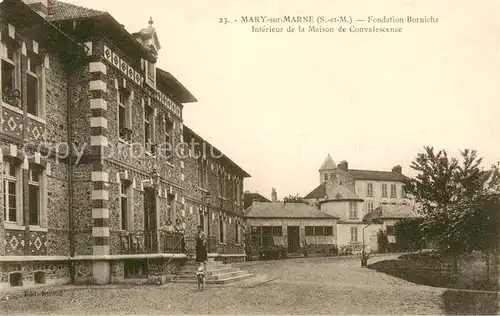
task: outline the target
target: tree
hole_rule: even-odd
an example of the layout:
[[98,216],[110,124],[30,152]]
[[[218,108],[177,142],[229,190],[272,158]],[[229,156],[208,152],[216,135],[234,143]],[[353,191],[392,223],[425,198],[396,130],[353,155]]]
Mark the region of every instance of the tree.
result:
[[284,197],[283,200],[284,203],[307,203],[303,198],[299,196],[299,194],[294,195],[296,196],[288,195],[288,197]]
[[411,164],[411,168],[417,171],[418,175],[405,183],[405,189],[415,200],[417,204],[417,211],[423,215],[422,227],[424,234],[434,240],[442,252],[453,257],[453,267],[456,272],[458,268],[458,255],[476,250],[487,254],[497,246],[497,238],[493,238],[497,232],[498,222],[498,209],[494,209],[499,197],[499,184],[498,167],[486,172],[480,167],[482,159],[478,157],[476,151],[467,149],[461,152],[462,164],[456,158],[449,158],[444,150],[435,153],[433,147],[424,147],[425,152],[419,154]]
[[424,240],[424,235],[422,229],[422,218],[407,218],[409,219],[404,219],[397,222],[394,227],[396,241],[399,249],[412,251],[414,250],[421,249],[422,244]]

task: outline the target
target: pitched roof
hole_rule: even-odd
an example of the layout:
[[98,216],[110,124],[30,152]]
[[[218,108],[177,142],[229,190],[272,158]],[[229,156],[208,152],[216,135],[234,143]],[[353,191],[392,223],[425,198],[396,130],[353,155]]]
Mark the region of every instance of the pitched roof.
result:
[[197,102],[197,99],[192,95],[190,91],[186,88],[170,73],[158,67],[157,66],[156,73],[157,79],[162,82],[165,87],[170,94],[181,103]]
[[409,178],[397,172],[391,171],[382,171],[364,170],[352,169],[348,169],[348,173],[356,180],[367,180],[390,181],[404,181]]
[[254,201],[257,202],[271,202],[270,200],[258,193],[254,193],[248,192],[249,193],[244,193],[244,207],[245,209],[252,205]]
[[48,11],[47,20],[51,21],[62,20],[68,20],[72,19],[94,17],[99,16],[105,14],[106,12],[93,9],[87,8],[80,6],[55,0],[48,0]]
[[251,199],[251,201],[266,202],[271,202],[271,201],[262,195],[258,193],[248,192],[249,193],[244,193],[244,197],[246,201],[246,199]]
[[324,198],[326,194],[326,189],[325,182],[322,183],[312,191],[303,198],[305,199],[313,199]]
[[325,160],[321,166],[319,170],[325,170],[336,169],[337,167],[335,163],[330,155],[329,153]]
[[329,219],[334,219],[335,217],[320,211],[315,207],[304,203],[291,203],[255,202],[245,211],[245,217],[254,218],[306,218]]
[[394,205],[392,204],[384,204],[379,206],[375,209],[364,216],[363,221],[371,221],[375,219],[396,219],[413,218],[421,216],[412,209],[410,206],[399,204]]

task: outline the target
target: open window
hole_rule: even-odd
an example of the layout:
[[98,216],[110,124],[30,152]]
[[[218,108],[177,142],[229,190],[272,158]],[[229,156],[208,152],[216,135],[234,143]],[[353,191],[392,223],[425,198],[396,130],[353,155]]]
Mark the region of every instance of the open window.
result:
[[2,97],[2,101],[11,106],[21,107],[20,92],[20,54],[18,50],[10,46],[3,45],[3,54],[1,60],[1,75]]

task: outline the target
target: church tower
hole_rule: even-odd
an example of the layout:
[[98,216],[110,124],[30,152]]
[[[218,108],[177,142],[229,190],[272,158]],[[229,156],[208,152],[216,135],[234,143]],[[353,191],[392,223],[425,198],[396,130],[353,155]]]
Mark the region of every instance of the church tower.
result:
[[331,178],[337,167],[329,153],[328,155],[321,166],[319,170],[320,178],[320,184],[327,181],[327,180]]

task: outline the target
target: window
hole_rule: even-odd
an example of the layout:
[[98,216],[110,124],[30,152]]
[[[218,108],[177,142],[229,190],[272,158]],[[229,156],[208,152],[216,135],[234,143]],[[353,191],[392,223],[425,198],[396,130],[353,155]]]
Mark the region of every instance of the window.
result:
[[226,197],[226,180],[225,176],[222,172],[218,172],[218,185],[219,195],[222,197]]
[[118,91],[118,121],[119,137],[124,140],[131,141],[131,117],[130,113],[131,109],[130,98],[130,93],[127,89],[119,88]]
[[144,109],[144,125],[145,145],[146,151],[147,151],[153,154],[155,153],[155,147],[153,143],[154,142],[153,117],[153,110],[150,106],[145,106]]
[[396,198],[397,196],[396,190],[396,186],[395,184],[391,184],[391,198]]
[[324,181],[327,181],[328,179],[328,175],[326,172],[324,175]]
[[394,235],[394,226],[392,225],[387,225],[386,227],[387,235]]
[[131,220],[130,216],[132,213],[133,204],[131,200],[132,188],[130,182],[126,181],[121,183],[120,188],[120,192],[121,214],[121,230],[128,230],[131,226]]
[[198,183],[199,187],[205,189],[206,187],[206,171],[207,173],[206,166],[206,161],[201,157],[199,158],[198,159]]
[[40,226],[41,204],[41,184],[40,186],[42,172],[40,168],[35,165],[30,165],[29,170],[29,225]]
[[372,210],[373,212],[373,203],[372,201],[368,201],[367,204],[367,213],[371,212]]
[[205,215],[203,211],[202,207],[200,207],[199,214],[199,225],[202,226],[204,232],[206,232],[206,227],[205,223],[206,223],[205,219]]
[[282,236],[282,226],[272,226],[271,231],[272,236]]
[[305,226],[305,236],[333,236],[333,227],[331,226]]
[[27,112],[32,115],[37,116],[41,116],[40,97],[40,89],[41,91],[40,82],[40,67],[34,59],[28,57],[28,67],[26,72],[27,76],[26,78],[27,84]]
[[225,235],[226,231],[226,224],[221,215],[219,215],[219,242],[221,243],[225,243],[226,241]]
[[175,216],[176,206],[175,195],[173,194],[168,194],[167,197],[167,219],[173,222],[172,223],[176,222],[175,221]]
[[367,196],[369,197],[373,197],[373,183],[367,183]]
[[388,197],[387,186],[387,184],[382,184],[382,197]]
[[239,244],[239,237],[240,231],[240,227],[236,221],[235,222],[235,244]]
[[349,202],[349,219],[358,219],[357,204],[357,202]]
[[21,200],[20,175],[20,170],[19,166],[11,162],[5,161],[3,170],[4,182],[4,220],[8,222],[21,222]]
[[145,81],[148,85],[154,89],[156,88],[156,82],[155,77],[156,79],[155,68],[155,64],[148,61],[144,61],[145,65],[145,73],[146,71]]
[[239,205],[240,201],[240,188],[239,184],[237,180],[234,181],[235,198],[236,201]]
[[155,68],[155,64],[150,62],[147,62],[147,69],[148,77],[153,80],[154,80]]
[[20,85],[19,82],[20,76],[18,72],[20,68],[19,65],[19,54],[10,47],[6,47],[6,55],[2,58],[1,73],[2,89],[2,93],[3,101],[13,106],[20,106],[20,93],[19,89]]
[[172,163],[173,163],[173,159],[174,145],[173,141],[174,137],[173,132],[173,122],[165,116],[165,136],[166,156],[167,162]]
[[353,225],[350,229],[351,233],[351,242],[358,242],[358,227],[354,226]]
[[406,198],[407,197],[406,194],[405,186],[403,185],[401,188],[401,196],[402,198]]

